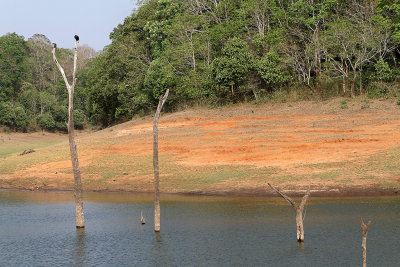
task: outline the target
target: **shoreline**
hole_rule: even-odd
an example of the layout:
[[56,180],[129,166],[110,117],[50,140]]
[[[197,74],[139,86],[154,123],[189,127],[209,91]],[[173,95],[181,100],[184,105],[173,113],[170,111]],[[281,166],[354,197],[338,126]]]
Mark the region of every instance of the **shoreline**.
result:
[[[399,106],[391,101],[372,101],[369,108],[363,108],[363,99],[349,100],[349,109],[340,109],[342,97],[319,104],[312,102],[296,102],[285,105],[264,104],[260,105],[246,105],[223,107],[218,112],[204,108],[192,109],[164,115],[160,125],[162,130],[160,135],[161,193],[178,195],[271,197],[277,195],[265,185],[267,181],[292,196],[302,196],[311,184],[311,195],[325,197],[398,195],[400,190],[400,131]],[[83,178],[83,188],[88,192],[113,192],[150,193],[154,190],[152,158],[152,119],[146,116],[96,132],[79,133],[77,137],[79,145],[79,161]],[[66,137],[55,134],[11,134],[0,138],[3,143],[0,150],[1,160],[0,188],[9,189],[50,191],[73,190],[73,175]],[[36,149],[35,153],[18,156],[25,149]]]
[[[326,197],[359,197],[394,196],[400,196],[400,189],[398,188],[359,187],[326,187],[324,188],[310,188],[311,196],[323,198]],[[249,188],[245,188],[240,190],[214,191],[195,190],[174,192],[160,191],[161,195],[172,195],[195,196],[210,196],[233,197],[279,197],[279,195],[271,190]],[[23,187],[15,188],[0,187],[0,191],[26,191],[49,192],[73,192],[73,189],[59,189],[53,188],[49,189],[43,188],[27,188]],[[153,194],[153,191],[118,190],[84,190],[84,193],[119,193],[142,194]],[[282,188],[282,191],[293,197],[302,197],[307,190],[303,188],[298,189],[294,188]]]

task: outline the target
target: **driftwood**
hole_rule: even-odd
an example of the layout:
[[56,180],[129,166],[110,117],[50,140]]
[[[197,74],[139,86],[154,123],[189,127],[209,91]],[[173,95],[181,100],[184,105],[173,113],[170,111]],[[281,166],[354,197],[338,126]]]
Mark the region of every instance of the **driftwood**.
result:
[[160,214],[159,191],[159,173],[158,150],[158,123],[160,115],[161,110],[167,98],[169,93],[169,88],[164,95],[165,96],[160,97],[159,101],[154,120],[153,133],[153,156],[154,178],[154,222],[155,232],[159,232],[160,230]]
[[363,260],[363,267],[366,267],[367,265],[366,256],[367,258],[366,249],[366,241],[367,235],[371,222],[372,221],[368,221],[367,225],[366,226],[362,218],[360,218],[360,224],[362,231],[362,242]]
[[21,153],[18,155],[20,156],[35,152],[36,152],[36,151],[32,149],[27,149],[29,150],[25,150]]
[[143,215],[141,211],[141,223],[143,226],[146,222],[145,221],[145,217],[144,219]]
[[303,213],[307,200],[310,195],[310,187],[308,187],[308,189],[306,193],[303,197],[301,201],[300,205],[298,205],[289,197],[273,186],[269,183],[267,184],[282,197],[289,202],[294,209],[296,213],[296,219],[297,237],[297,241],[300,242],[304,242],[304,229],[303,225],[304,221],[304,217]]
[[75,35],[75,45],[73,49],[74,53],[74,62],[73,71],[72,84],[69,83],[63,68],[62,68],[57,59],[55,53],[56,48],[56,44],[53,44],[52,55],[53,53],[53,59],[58,68],[61,73],[67,88],[69,97],[69,104],[68,113],[69,115],[67,124],[71,159],[73,168],[74,178],[74,186],[75,206],[76,228],[84,228],[84,217],[83,208],[82,191],[82,186],[80,170],[78,157],[74,135],[74,90],[76,83],[77,57],[77,50],[79,41],[79,37]]

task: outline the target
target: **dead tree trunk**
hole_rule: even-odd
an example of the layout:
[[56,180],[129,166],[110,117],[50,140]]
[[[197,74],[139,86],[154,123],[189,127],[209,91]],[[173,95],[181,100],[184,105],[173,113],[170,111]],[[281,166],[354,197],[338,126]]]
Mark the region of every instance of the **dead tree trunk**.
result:
[[141,211],[141,223],[143,226],[146,222],[145,221],[145,217],[144,219],[143,215]]
[[158,150],[158,123],[160,115],[161,110],[167,98],[169,93],[169,88],[164,95],[165,96],[160,97],[154,120],[153,133],[153,156],[154,178],[154,220],[155,232],[159,232],[160,230],[160,214],[159,191],[159,173]]
[[366,250],[366,241],[367,235],[371,221],[368,221],[367,225],[365,225],[363,220],[361,217],[360,222],[360,223],[362,231],[363,236],[362,238],[362,242],[363,260],[363,267],[365,267],[367,266],[366,255],[367,257]]
[[72,84],[70,85],[65,74],[64,70],[59,63],[56,57],[55,53],[56,47],[55,43],[52,52],[53,58],[58,68],[61,73],[66,85],[68,91],[69,99],[69,104],[68,113],[69,117],[67,127],[68,125],[68,132],[70,151],[71,159],[73,168],[74,178],[74,186],[75,206],[76,228],[84,228],[84,214],[83,210],[82,189],[82,185],[78,157],[74,135],[74,95],[74,90],[76,82],[77,56],[77,49],[79,41],[79,37],[75,36],[76,41],[74,48],[74,64],[73,73]]
[[269,183],[267,184],[282,197],[289,202],[294,209],[296,213],[296,221],[297,237],[297,241],[300,242],[304,242],[304,229],[303,225],[304,221],[304,217],[303,212],[308,198],[310,194],[310,186],[308,189],[306,193],[303,197],[301,201],[300,205],[298,205],[289,197],[273,186]]

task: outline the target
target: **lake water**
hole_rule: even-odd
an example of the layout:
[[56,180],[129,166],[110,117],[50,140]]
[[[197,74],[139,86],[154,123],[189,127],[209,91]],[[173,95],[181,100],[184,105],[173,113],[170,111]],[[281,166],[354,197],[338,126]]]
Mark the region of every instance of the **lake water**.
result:
[[[247,198],[163,196],[161,200],[161,234],[155,234],[153,228],[153,212],[152,195],[119,193],[85,193],[85,230],[75,230],[73,193],[60,192],[0,191],[0,266],[7,266],[362,266],[360,217],[372,221],[367,240],[367,250],[368,266],[400,266],[400,197],[330,199],[310,198],[305,220],[305,243],[299,246],[296,241],[295,214],[291,207],[281,198]],[[142,210],[148,224],[142,226],[139,222]]]

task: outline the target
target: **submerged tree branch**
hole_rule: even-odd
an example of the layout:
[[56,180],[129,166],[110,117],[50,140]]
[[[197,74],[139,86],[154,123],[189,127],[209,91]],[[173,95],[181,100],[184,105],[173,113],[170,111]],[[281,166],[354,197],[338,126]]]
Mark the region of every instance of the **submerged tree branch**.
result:
[[303,197],[299,206],[289,197],[278,189],[273,186],[269,183],[267,183],[270,187],[282,197],[289,202],[294,209],[296,213],[296,221],[297,237],[297,241],[299,242],[303,242],[304,240],[304,226],[303,228],[304,220],[304,216],[303,214],[304,208],[308,199],[310,195],[310,185],[305,195]]
[[273,186],[269,183],[268,184],[269,186],[282,197],[289,202],[294,209],[297,210],[298,207],[297,206],[295,202],[289,197]]
[[362,238],[362,242],[363,260],[363,267],[366,267],[367,265],[366,256],[367,258],[366,249],[366,241],[367,235],[371,222],[372,221],[368,221],[367,226],[364,222],[362,218],[360,218],[360,224],[362,231],[363,236]]

